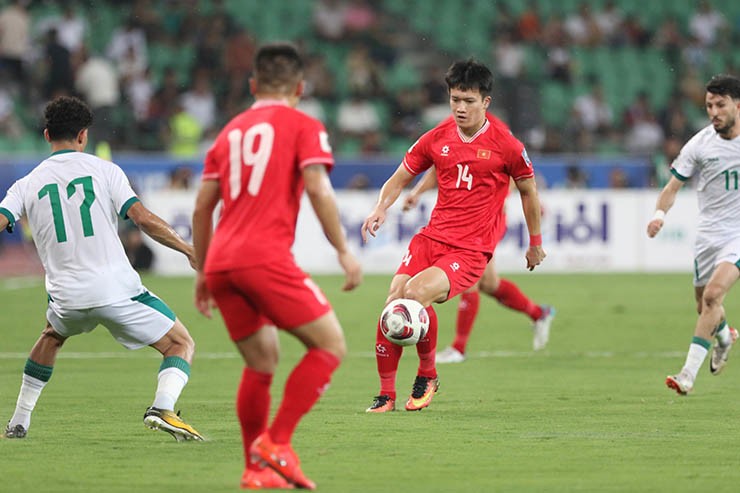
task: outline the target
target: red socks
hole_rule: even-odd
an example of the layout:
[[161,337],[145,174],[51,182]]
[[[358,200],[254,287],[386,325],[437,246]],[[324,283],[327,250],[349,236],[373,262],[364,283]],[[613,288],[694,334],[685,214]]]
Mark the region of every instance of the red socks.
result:
[[514,283],[505,279],[501,279],[497,290],[493,293],[488,293],[498,300],[502,304],[507,307],[526,314],[534,321],[542,317],[543,312],[541,307],[528,298]]
[[437,377],[435,362],[435,356],[438,336],[438,325],[437,316],[432,306],[428,306],[426,310],[429,316],[429,328],[425,337],[418,342],[416,346],[419,359],[418,376],[433,378]]
[[479,309],[480,299],[480,295],[477,290],[472,292],[462,292],[458,307],[455,338],[451,346],[464,355],[469,336],[471,332]]
[[300,420],[313,406],[328,387],[332,374],[339,365],[340,360],[330,352],[319,349],[310,349],[294,369],[287,380],[281,405],[268,432],[274,443],[279,444],[289,443],[293,433]]
[[403,351],[403,347],[390,342],[383,335],[380,329],[380,322],[378,321],[376,332],[376,363],[380,381],[380,395],[387,395],[392,399],[396,400],[395,380],[399,362]]
[[267,429],[267,424],[270,406],[270,386],[274,375],[256,371],[249,368],[244,368],[241,381],[237,391],[236,404],[237,415],[240,422],[246,465],[248,469],[255,466],[250,463],[250,448],[255,439]]

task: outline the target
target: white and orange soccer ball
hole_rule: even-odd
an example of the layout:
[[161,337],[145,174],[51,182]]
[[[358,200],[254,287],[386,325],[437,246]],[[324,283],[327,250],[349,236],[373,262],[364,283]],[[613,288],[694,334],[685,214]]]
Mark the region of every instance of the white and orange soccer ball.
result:
[[408,346],[417,344],[426,334],[429,327],[429,317],[425,308],[418,301],[400,298],[392,301],[383,309],[380,319],[380,327],[382,334],[391,342],[403,346]]

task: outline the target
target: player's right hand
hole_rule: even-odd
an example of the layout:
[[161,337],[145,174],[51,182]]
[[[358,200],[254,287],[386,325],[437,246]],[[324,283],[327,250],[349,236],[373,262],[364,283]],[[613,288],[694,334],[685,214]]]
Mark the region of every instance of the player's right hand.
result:
[[198,311],[209,319],[212,318],[211,308],[215,308],[215,303],[210,292],[207,287],[205,278],[205,274],[200,270],[196,275],[194,300],[194,304]]
[[653,219],[648,223],[647,230],[648,237],[652,238],[656,236],[663,226],[664,222],[662,219]]
[[341,266],[345,273],[345,282],[342,288],[343,291],[350,291],[360,285],[363,277],[361,265],[354,255],[347,250],[338,254],[338,259]]
[[419,196],[412,193],[407,195],[404,201],[402,208],[403,212],[406,212],[414,208],[418,205],[419,200]]
[[361,228],[361,235],[365,244],[368,240],[368,233],[375,238],[376,232],[385,221],[385,212],[381,212],[375,209],[365,220]]

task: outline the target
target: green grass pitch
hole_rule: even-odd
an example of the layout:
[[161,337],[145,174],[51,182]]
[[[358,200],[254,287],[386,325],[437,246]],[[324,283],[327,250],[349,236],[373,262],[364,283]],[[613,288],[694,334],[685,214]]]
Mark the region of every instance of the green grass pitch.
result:
[[[341,293],[339,276],[315,277],[333,303],[345,330],[350,352],[321,401],[301,423],[293,441],[307,475],[316,481],[321,492],[591,492],[736,491],[740,480],[740,419],[740,353],[734,355],[722,376],[711,376],[705,361],[692,396],[681,398],[664,387],[665,376],[681,369],[696,319],[690,275],[546,275],[535,273],[510,276],[535,300],[554,304],[558,310],[547,350],[533,354],[529,320],[483,296],[466,363],[439,366],[441,389],[428,410],[371,415],[364,412],[378,389],[373,353],[375,322],[383,303],[390,276],[370,276],[355,293]],[[191,379],[178,404],[185,418],[210,439],[203,443],[177,443],[166,434],[148,431],[140,419],[152,400],[160,358],[153,348],[130,352],[118,346],[103,328],[67,341],[50,382],[38,403],[26,440],[0,440],[0,492],[206,492],[237,491],[243,464],[240,436],[234,409],[234,396],[242,365],[218,317],[208,322],[192,308],[192,279],[144,278],[145,284],[176,311],[196,339],[197,351]],[[3,425],[13,411],[25,359],[44,322],[45,294],[41,283],[0,279],[2,326],[0,350],[0,415]],[[273,386],[273,412],[288,372],[303,352],[294,339],[282,334],[282,361]],[[415,350],[406,348],[397,380],[401,405],[410,390],[416,366]],[[450,342],[457,301],[438,306],[441,348]],[[732,291],[725,303],[730,323],[740,323],[740,296]]]

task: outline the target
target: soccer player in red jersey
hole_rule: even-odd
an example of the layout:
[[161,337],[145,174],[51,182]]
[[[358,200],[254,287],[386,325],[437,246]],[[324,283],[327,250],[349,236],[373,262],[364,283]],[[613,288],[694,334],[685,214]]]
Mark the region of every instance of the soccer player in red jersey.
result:
[[[321,289],[297,266],[291,252],[302,193],[306,192],[327,238],[338,254],[338,261],[346,275],[344,290],[350,290],[361,284],[361,266],[349,250],[327,174],[334,162],[324,125],[294,108],[303,92],[303,63],[294,46],[287,44],[268,44],[257,50],[254,75],[249,84],[257,102],[226,124],[206,156],[203,177],[193,216],[193,235],[197,268],[195,303],[199,311],[210,318],[211,299],[218,305],[230,336],[246,362],[235,403],[242,431],[246,467],[240,484],[244,488],[315,488],[315,484],[302,473],[298,459],[290,444],[295,427],[329,385],[330,378],[346,352],[343,330]],[[278,361],[278,340],[276,327],[287,330],[307,347],[307,352],[288,377],[281,404],[269,428],[270,384]],[[223,204],[215,233],[211,227],[214,210],[219,200]]]
[[[437,318],[431,304],[444,302],[474,285],[482,275],[505,228],[503,208],[508,192],[510,179],[514,179],[521,196],[524,214],[530,236],[530,244],[525,255],[528,270],[533,270],[546,256],[541,244],[540,209],[532,165],[521,142],[516,139],[504,123],[485,112],[491,101],[493,76],[487,67],[473,60],[455,62],[445,74],[452,116],[423,135],[407,152],[402,163],[381,189],[376,206],[363,223],[361,233],[365,242],[385,222],[387,210],[415,176],[434,166],[438,185],[438,199],[428,224],[415,235],[391,283],[386,303],[398,298],[415,299],[427,308],[430,320],[428,334],[416,345],[420,362],[412,392],[405,405],[406,410],[419,410],[429,405],[439,385],[435,363],[437,336]],[[402,347],[385,340],[378,323],[376,334],[376,359],[380,381],[380,391],[367,412],[383,412],[394,410],[396,397],[395,380]]]
[[[436,354],[436,364],[451,363],[462,363],[466,358],[465,354],[467,344],[479,309],[480,297],[481,292],[494,298],[503,305],[528,316],[532,320],[533,334],[533,349],[536,351],[544,349],[549,339],[550,328],[555,315],[555,310],[552,306],[537,304],[524,294],[515,283],[498,275],[495,265],[495,258],[492,258],[479,281],[469,289],[461,293],[458,307],[455,330],[455,337],[452,344]],[[413,208],[418,204],[419,198],[425,191],[436,187],[436,178],[433,170],[428,170],[406,197],[403,204],[403,210],[407,211]],[[505,235],[505,228],[497,242]],[[515,185],[512,181],[510,189]]]

